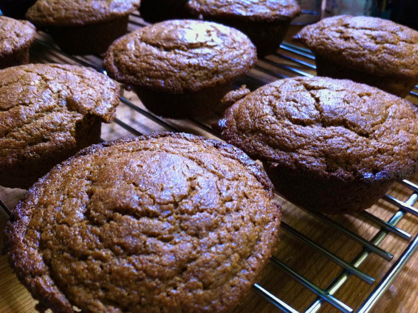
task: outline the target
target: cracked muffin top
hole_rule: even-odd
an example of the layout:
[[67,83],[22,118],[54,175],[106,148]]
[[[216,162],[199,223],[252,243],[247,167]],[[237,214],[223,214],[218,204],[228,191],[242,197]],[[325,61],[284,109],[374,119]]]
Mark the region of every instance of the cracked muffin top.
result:
[[369,17],[338,16],[330,18],[326,18],[315,24],[305,27],[295,38],[305,44],[316,54],[344,66],[379,76],[418,77],[418,32],[409,28],[384,19]]
[[253,157],[269,163],[296,170],[320,174],[324,177],[332,176],[348,180],[361,178],[366,181],[396,179],[410,175],[417,170],[418,150],[417,146],[418,130],[418,109],[410,102],[372,87],[347,80],[340,80],[318,77],[312,78],[295,78],[276,81],[242,97],[242,89],[238,101],[226,111],[224,118],[219,124],[223,136],[228,142],[237,146]]
[[226,312],[238,304],[249,291],[257,276],[268,261],[278,234],[281,212],[280,207],[272,201],[273,187],[261,167],[236,148],[221,142],[185,134],[166,134],[127,139],[91,146],[55,168],[32,188],[16,208],[6,230],[6,246],[10,262],[19,278],[44,308],[51,308],[59,312],[73,312],[73,305],[86,312]]
[[8,17],[0,16],[0,56],[3,56],[11,54],[18,50],[28,48],[32,44],[35,39],[36,31],[35,27],[29,22],[25,21],[19,21]]
[[45,151],[58,150],[76,146],[75,134],[77,125],[86,115],[95,115],[105,122],[111,122],[115,116],[115,109],[119,102],[119,88],[116,83],[104,75],[90,69],[78,66],[45,64],[31,64],[0,70],[0,171],[22,159],[33,158],[42,155]]
[[227,18],[241,20],[247,20],[269,22],[286,19],[292,19],[300,14],[300,8],[295,0],[215,0],[189,0],[187,6],[192,13],[197,14],[201,14],[218,18]]
[[108,21],[128,15],[140,6],[140,0],[92,0],[88,1],[82,0],[74,0],[70,1],[64,0],[39,0],[26,12],[26,17],[37,26],[48,26],[52,25],[57,26],[71,26],[91,24]]
[[235,29],[215,23],[209,22],[189,20],[171,20],[141,28],[115,41],[109,49],[105,57],[104,66],[111,77],[126,84],[174,93],[181,93],[185,91],[197,91],[207,87],[211,87],[230,82],[234,79],[248,72],[257,59],[255,48],[247,36]]

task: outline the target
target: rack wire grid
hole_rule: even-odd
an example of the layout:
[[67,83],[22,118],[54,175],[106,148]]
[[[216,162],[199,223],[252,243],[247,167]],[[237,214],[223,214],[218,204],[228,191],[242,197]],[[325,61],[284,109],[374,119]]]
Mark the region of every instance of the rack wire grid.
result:
[[[333,252],[315,239],[313,234],[304,234],[295,227],[288,224],[286,210],[281,226],[281,236],[290,236],[289,240],[282,240],[282,244],[297,245],[302,251],[309,247],[336,265],[338,269],[330,272],[338,274],[330,275],[326,287],[321,287],[310,280],[303,274],[304,270],[296,270],[285,263],[293,257],[287,256],[281,259],[277,256],[271,257],[271,264],[293,279],[304,288],[308,289],[312,294],[304,308],[298,310],[282,300],[266,287],[256,283],[253,287],[254,293],[264,298],[276,307],[285,312],[308,312],[329,311],[333,308],[326,304],[328,303],[341,312],[368,312],[375,304],[401,271],[418,246],[418,236],[395,226],[403,220],[408,219],[408,215],[418,216],[418,209],[413,207],[418,198],[418,185],[405,179],[396,188],[403,199],[399,199],[389,194],[385,196],[374,211],[387,210],[385,219],[366,211],[349,217],[353,219],[360,219],[364,225],[374,225],[374,234],[370,239],[358,234],[358,230],[344,225],[344,219],[336,220],[321,214],[306,211],[304,214],[311,216],[311,223],[316,223],[319,228],[328,227],[331,237],[345,237],[360,248],[354,249],[350,246],[349,260],[338,256],[338,252]],[[210,125],[221,117],[221,112],[205,119],[190,119],[186,121],[180,121],[161,118],[147,111],[133,93],[124,90],[115,122],[103,128],[104,140],[113,140],[125,135],[140,135],[157,131],[191,132],[211,138],[221,139]],[[243,84],[252,90],[277,79],[296,76],[311,76],[315,74],[314,56],[309,50],[287,43],[283,43],[277,53],[260,60],[249,74],[235,82],[235,88]],[[106,74],[101,67],[102,59],[98,56],[70,56],[59,50],[47,34],[40,31],[31,52],[33,61],[41,63],[57,63],[76,64],[91,67]],[[334,295],[347,283],[350,277],[357,277],[360,282],[372,285],[371,290],[362,303],[355,310]],[[379,281],[358,268],[364,263],[372,258],[373,263],[382,264],[375,260],[380,258],[392,265],[384,274]],[[393,254],[379,247],[388,235],[406,242],[396,261]],[[136,13],[130,16],[129,32],[147,25]],[[0,199],[0,206],[6,217],[10,217],[10,211],[4,199]],[[2,196],[13,194],[13,190],[3,189]],[[410,94],[418,100],[417,86]],[[418,220],[411,220],[416,226]],[[285,199],[278,198],[283,204]],[[272,284],[281,284],[283,280]],[[295,207],[291,210],[299,210]]]

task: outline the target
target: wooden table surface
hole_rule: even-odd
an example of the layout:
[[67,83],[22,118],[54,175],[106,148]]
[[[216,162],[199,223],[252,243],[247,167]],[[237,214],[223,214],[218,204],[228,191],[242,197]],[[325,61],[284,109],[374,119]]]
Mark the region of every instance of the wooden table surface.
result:
[[[342,268],[282,230],[277,248],[276,257],[321,288],[325,289],[342,270]],[[350,262],[362,251],[362,247],[338,231],[326,225],[277,196],[284,209],[283,220],[297,230],[348,262]],[[372,311],[377,312],[418,312],[418,252],[409,261],[407,265]],[[303,311],[315,300],[316,296],[270,263],[259,284],[299,311]],[[5,257],[0,255],[0,313],[13,312],[34,312],[35,302],[13,273]],[[404,250],[408,242],[393,235],[389,234],[380,246],[396,256],[390,263],[373,253],[360,267],[361,270],[375,278],[378,282]],[[353,276],[351,276],[335,296],[356,310],[377,284],[370,285]],[[121,104],[116,116],[125,123],[145,134],[164,130],[161,126],[126,106]],[[358,216],[342,215],[331,218],[369,241],[381,229]],[[253,291],[239,308],[235,312],[279,312],[275,307]],[[181,131],[190,132],[213,138],[213,134],[200,127],[199,123],[209,125],[219,118],[219,114],[200,121],[166,121]],[[50,52],[52,51],[38,44],[33,48],[32,60],[45,62],[44,55],[49,55],[49,60],[72,63],[74,61]],[[385,220],[389,219],[396,211],[395,207],[381,200],[368,211]],[[23,190],[12,190],[0,187],[0,198],[12,209],[24,192]],[[111,140],[130,134],[126,130],[114,123],[103,127],[102,136],[105,140]],[[408,213],[397,226],[415,236],[418,232],[418,218]],[[404,201],[411,195],[411,191],[397,183],[388,194]],[[260,68],[267,67],[266,62],[260,61],[257,68],[251,72],[251,77],[261,77],[266,82],[278,79],[267,75]],[[320,312],[340,312],[326,302],[321,308]],[[141,105],[136,96],[128,91],[123,95],[137,105]],[[0,213],[0,232],[2,233],[8,219]],[[97,58],[82,59],[99,65]],[[418,184],[418,174],[409,179]],[[292,28],[289,33],[288,40],[292,34],[296,32],[298,28]],[[275,56],[268,59],[278,62]],[[418,104],[417,98],[409,98]],[[282,72],[281,69],[274,68],[274,71]],[[0,249],[2,245],[2,236],[0,236]],[[287,75],[291,75],[283,70]]]

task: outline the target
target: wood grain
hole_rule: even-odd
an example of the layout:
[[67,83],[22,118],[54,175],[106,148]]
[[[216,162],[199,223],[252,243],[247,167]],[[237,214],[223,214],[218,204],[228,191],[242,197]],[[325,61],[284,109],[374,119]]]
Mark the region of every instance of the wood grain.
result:
[[[341,273],[342,268],[282,230],[275,256],[280,260],[321,288],[326,288],[336,276]],[[308,214],[282,199],[276,198],[283,205],[285,222],[338,256],[350,263],[363,248],[339,232],[325,225]],[[378,312],[418,312],[418,293],[418,254],[415,254],[403,271],[390,287],[373,311]],[[267,268],[259,284],[298,310],[305,310],[317,297],[304,287],[270,264]],[[5,257],[0,256],[0,312],[35,312],[34,307],[36,303],[12,272]],[[335,296],[355,309],[365,300],[375,285],[369,285],[352,275]],[[162,126],[125,105],[118,107],[117,118],[144,134],[166,130]],[[342,215],[332,218],[342,225],[369,240],[378,232],[379,228],[357,216]],[[181,131],[190,132],[212,138],[217,137],[202,126],[208,126],[219,118],[220,113],[203,120],[186,122],[166,120],[167,123]],[[372,254],[359,268],[379,281],[393,263]],[[249,75],[266,83],[274,80],[281,75],[293,76],[294,74],[286,70],[261,61],[256,69]],[[278,312],[276,308],[253,292],[235,312]],[[74,60],[65,57],[37,43],[33,49],[32,61],[36,62],[55,61],[61,63],[74,63]],[[409,242],[389,234],[380,246],[395,255],[396,261]],[[396,211],[396,207],[380,201],[367,211],[387,221]],[[13,190],[0,187],[0,198],[12,209],[25,192],[21,190]],[[115,123],[103,127],[102,139],[111,140],[126,136],[130,133]],[[408,214],[397,226],[415,236],[418,232],[418,218]],[[405,201],[412,192],[400,184],[396,184],[388,194]],[[125,92],[124,96],[142,108],[139,100],[133,93]],[[294,66],[296,65],[276,56],[269,56],[269,60]],[[93,56],[81,59],[99,66],[101,61]],[[0,213],[0,232],[2,233],[8,219]],[[324,304],[320,312],[339,312],[328,304]],[[288,39],[299,29],[295,27],[289,31]],[[242,80],[238,83],[246,83],[255,88],[251,81]],[[418,175],[411,177],[411,181],[418,183]],[[49,38],[41,35],[40,39],[47,42]],[[284,51],[279,52],[284,55],[295,56]],[[0,248],[3,242],[0,235]],[[302,66],[298,66],[302,70],[307,70]],[[412,97],[411,101],[418,101]],[[305,59],[308,63],[313,61]]]

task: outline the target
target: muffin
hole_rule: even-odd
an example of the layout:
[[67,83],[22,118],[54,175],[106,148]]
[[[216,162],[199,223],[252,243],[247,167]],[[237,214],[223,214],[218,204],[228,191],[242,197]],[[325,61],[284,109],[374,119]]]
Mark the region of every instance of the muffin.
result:
[[277,0],[255,1],[223,0],[188,0],[187,7],[193,15],[203,15],[203,18],[221,23],[238,29],[248,36],[257,48],[257,52],[260,57],[276,52],[284,38],[291,21],[300,14],[300,8],[295,0]]
[[126,33],[130,13],[139,7],[140,0],[110,0],[104,1],[100,0],[82,1],[48,0],[38,0],[27,12],[26,17],[38,27],[47,29],[60,48],[66,53],[83,55],[86,54],[99,54],[104,53],[114,40],[122,36]]
[[35,27],[30,23],[26,21],[18,21],[8,17],[0,16],[0,69],[29,63],[29,49],[35,39],[36,33]]
[[249,293],[252,285],[269,259],[278,234],[281,212],[280,207],[272,202],[273,188],[266,175],[259,166],[238,149],[223,143],[185,134],[160,134],[105,143],[87,148],[74,157],[57,166],[34,186],[17,206],[6,230],[6,249],[10,263],[20,280],[40,303],[42,310],[49,308],[56,312],[73,312],[73,305],[84,312],[229,312]]
[[337,16],[325,19],[315,24],[307,26],[294,38],[302,42],[315,53],[318,75],[336,78],[345,78],[372,86],[405,98],[418,82],[418,32],[390,21],[372,17]]
[[418,132],[418,109],[410,102],[372,87],[347,80],[337,80],[329,78],[315,77],[311,78],[295,78],[276,81],[244,96],[243,91],[234,99],[233,95],[229,95],[229,100],[242,98],[227,110],[219,126],[226,141],[242,149],[252,157],[261,160],[277,191],[287,199],[297,205],[306,209],[330,214],[361,211],[369,207],[388,191],[392,183],[413,174],[417,170],[418,152],[417,144]]
[[30,7],[37,1],[35,0],[0,0],[0,9],[3,13],[6,16],[11,17],[17,19],[24,19],[26,13],[29,7]]
[[184,118],[209,114],[219,108],[221,99],[231,88],[233,80],[249,71],[257,60],[255,48],[248,38],[237,30],[216,23],[190,20],[171,20],[141,28],[121,38],[112,44],[105,56],[104,67],[110,76],[127,85],[132,86],[145,106],[151,111],[158,115],[171,118]]
[[77,66],[36,64],[10,68],[0,71],[0,185],[13,188],[28,188],[55,165],[73,155],[79,150],[100,140],[101,121],[110,123],[115,117],[115,109],[119,102],[120,90],[116,83],[109,78],[93,70]]
[[186,9],[187,0],[142,0],[139,11],[142,18],[146,21],[152,23],[160,22],[165,20],[174,19],[180,19],[191,18],[192,16]]

